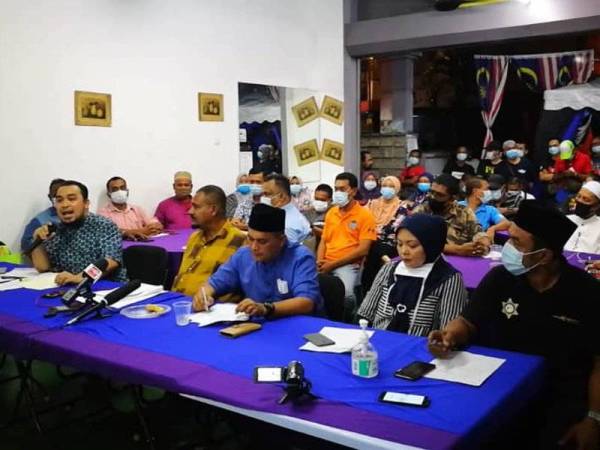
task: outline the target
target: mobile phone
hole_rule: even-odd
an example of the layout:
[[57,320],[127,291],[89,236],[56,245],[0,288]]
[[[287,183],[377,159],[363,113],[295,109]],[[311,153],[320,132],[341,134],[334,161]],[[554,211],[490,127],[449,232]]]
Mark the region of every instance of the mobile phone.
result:
[[424,375],[429,372],[436,368],[434,364],[418,361],[414,361],[408,365],[394,372],[395,377],[409,380],[414,381],[420,379]]
[[332,345],[336,343],[335,342],[322,334],[318,333],[310,333],[312,334],[308,334],[304,335],[304,338],[313,344],[319,347]]
[[430,401],[428,397],[421,395],[409,394],[387,391],[385,391],[380,394],[379,399],[380,402],[395,404],[399,404],[403,405],[421,407],[426,407],[430,405]]
[[282,367],[254,367],[254,381],[258,383],[278,383],[283,381],[284,376],[283,372],[284,368]]
[[67,292],[64,290],[55,290],[57,291],[52,291],[44,293],[41,297],[44,298],[54,298],[61,297]]

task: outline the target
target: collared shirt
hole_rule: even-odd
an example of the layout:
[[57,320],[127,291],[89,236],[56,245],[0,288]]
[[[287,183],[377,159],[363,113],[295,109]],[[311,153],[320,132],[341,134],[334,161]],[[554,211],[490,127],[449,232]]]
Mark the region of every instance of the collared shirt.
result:
[[403,182],[407,179],[417,176],[421,176],[422,175],[426,172],[424,166],[420,165],[415,165],[417,166],[408,166],[404,168],[400,174],[400,181]]
[[243,245],[246,235],[227,221],[214,238],[207,242],[204,232],[200,230],[192,234],[187,243],[178,274],[174,281],[172,290],[193,296],[198,290],[219,267],[230,259],[233,254]]
[[274,302],[299,297],[310,299],[315,305],[313,313],[320,311],[322,307],[322,300],[317,279],[315,256],[305,246],[288,242],[277,257],[273,260],[268,262],[257,262],[253,257],[250,248],[246,246],[242,247],[210,277],[209,283],[218,295],[234,292],[239,292],[257,302]]
[[557,174],[567,171],[572,168],[577,174],[584,175],[589,175],[592,171],[592,162],[590,156],[580,151],[576,151],[574,156],[572,160],[566,160],[556,159],[554,167]]
[[188,213],[191,207],[191,197],[180,200],[173,196],[160,202],[156,209],[155,216],[162,224],[166,230],[173,230],[191,228],[192,222]]
[[595,216],[585,219],[573,214],[567,216],[572,221],[578,226],[564,247],[565,250],[579,252],[600,254],[600,217]]
[[[482,228],[477,219],[474,212],[464,206],[460,205],[453,201],[448,211],[442,216],[446,222],[448,226],[447,242],[452,244],[461,245],[472,241],[477,234],[482,232]],[[413,214],[420,213],[433,214],[428,201],[413,210]]]
[[291,202],[280,208],[286,212],[285,219],[285,233],[289,241],[293,243],[301,243],[308,238],[311,232],[310,224],[306,218],[298,209],[294,204]]
[[66,225],[61,223],[57,228],[56,235],[43,243],[44,247],[49,257],[52,269],[56,271],[66,271],[76,274],[81,272],[90,264],[102,258],[109,258],[120,264],[118,268],[107,278],[116,281],[126,281],[126,273],[123,266],[122,249],[122,237],[116,225],[108,219],[94,214],[89,214],[81,222],[75,225]]
[[112,202],[110,202],[98,210],[98,214],[112,220],[120,230],[140,229],[153,222],[157,222],[157,219],[148,215],[142,208],[136,205],[127,204],[125,209],[123,210],[118,209]]
[[50,222],[56,225],[60,223],[55,207],[50,207],[45,210],[39,213],[29,222],[25,228],[23,235],[21,239],[21,249],[24,251],[32,244],[33,240],[33,234],[37,228]]
[[[490,226],[496,225],[506,218],[501,214],[497,208],[491,205],[485,204],[481,204],[475,212],[476,217],[483,230],[483,231],[487,231]],[[468,207],[467,201],[461,201],[457,203],[462,206]]]
[[325,219],[325,223],[322,235],[322,240],[325,245],[325,253],[324,257],[326,261],[332,261],[339,260],[358,248],[360,241],[365,240],[375,241],[377,238],[375,220],[371,212],[367,208],[360,206],[357,202],[347,211],[342,211],[339,206],[335,206],[328,211]]

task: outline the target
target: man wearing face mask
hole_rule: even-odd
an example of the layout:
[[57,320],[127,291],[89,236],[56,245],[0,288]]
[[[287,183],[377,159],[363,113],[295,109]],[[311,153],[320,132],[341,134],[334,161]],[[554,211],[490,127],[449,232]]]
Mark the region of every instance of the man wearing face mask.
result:
[[341,279],[345,288],[344,311],[345,320],[352,320],[357,304],[354,289],[358,282],[358,276],[361,263],[368,253],[372,243],[376,240],[375,220],[369,210],[359,205],[355,198],[358,188],[358,181],[355,175],[351,173],[345,172],[337,176],[335,182],[335,191],[333,195],[333,206],[326,215],[324,228],[317,252],[317,268],[320,273],[330,273]]
[[57,225],[60,221],[54,206],[54,198],[58,187],[65,180],[58,178],[52,180],[49,185],[48,198],[52,206],[39,213],[29,222],[24,231],[21,241],[21,249],[24,251],[29,248],[33,241],[33,234],[37,228],[45,224],[52,223]]
[[510,139],[503,144],[505,159],[497,168],[496,173],[501,175],[506,179],[517,177],[525,182],[528,191],[537,177],[537,172],[532,164],[528,159],[524,158],[524,151],[516,147],[516,143]]
[[314,193],[314,199],[312,202],[312,209],[306,212],[305,215],[311,226],[313,233],[318,240],[320,240],[325,222],[325,217],[331,206],[333,191],[329,185],[325,184],[319,184]]
[[306,218],[291,201],[290,185],[288,178],[280,174],[269,174],[263,184],[263,193],[261,197],[261,203],[285,210],[285,233],[289,242],[294,243],[301,243],[309,237],[311,231],[309,222]]
[[474,168],[470,165],[466,163],[469,155],[467,147],[463,146],[459,146],[456,150],[454,155],[447,162],[443,169],[442,173],[450,174],[459,180],[462,179],[465,174],[472,176],[476,173],[475,172]]
[[239,203],[232,218],[231,223],[237,228],[243,231],[248,231],[248,226],[247,225],[252,209],[255,204],[260,203],[261,196],[263,192],[264,172],[259,168],[251,168],[247,176],[248,194],[244,200]]
[[557,139],[550,139],[548,143],[548,162],[542,166],[539,173],[539,179],[543,186],[543,192],[546,198],[553,198],[557,190],[557,186],[554,179],[555,177],[555,162],[560,159],[560,141]]
[[124,239],[137,240],[146,240],[150,236],[160,233],[163,228],[161,223],[155,218],[148,215],[141,207],[134,205],[128,203],[129,189],[128,191],[126,180],[121,177],[116,176],[109,179],[106,184],[107,194],[110,202],[98,210],[98,214],[112,220],[118,227],[122,234]]
[[600,182],[594,181],[589,181],[583,185],[577,194],[576,199],[576,205],[573,214],[566,216],[577,225],[577,228],[565,245],[565,249],[570,251],[600,254],[600,217],[597,216],[600,211]]
[[600,135],[593,138],[591,149],[592,155],[592,169],[593,169],[592,173],[597,176],[600,176]]
[[557,444],[574,444],[572,448],[596,449],[600,438],[600,343],[598,336],[600,309],[600,283],[582,270],[570,265],[562,255],[563,247],[577,226],[555,209],[545,207],[536,200],[524,200],[509,230],[510,237],[502,252],[502,266],[495,267],[486,275],[474,292],[471,300],[459,316],[440,331],[433,331],[429,337],[429,350],[438,357],[448,357],[453,349],[472,343],[512,351],[539,355],[546,358],[546,383],[537,408],[525,412],[522,422],[515,420],[515,425],[525,423],[527,430],[514,440],[540,438],[537,442],[520,442],[520,448],[556,448]]
[[457,179],[447,174],[441,174],[433,182],[427,201],[413,210],[414,214],[421,213],[437,215],[445,219],[448,226],[447,243],[444,249],[444,253],[465,256],[481,256],[489,253],[491,241],[483,231],[481,226],[478,222],[474,212],[467,207],[457,203],[456,198],[459,192],[459,184]]
[[474,212],[480,225],[492,242],[494,242],[495,232],[509,229],[510,223],[495,207],[488,204],[492,198],[492,194],[489,188],[488,182],[480,178],[472,177],[466,183],[466,190],[467,200],[458,203],[459,205],[466,206]]
[[592,164],[590,156],[579,148],[575,148],[573,143],[567,140],[562,142],[559,146],[560,152],[560,157],[556,159],[554,165],[555,177],[568,178],[573,178],[583,182],[592,171]]
[[180,171],[175,173],[174,177],[173,188],[175,195],[160,202],[155,211],[155,216],[166,230],[173,230],[191,228],[192,223],[188,212],[191,206],[191,202],[192,198],[191,193],[193,187],[191,173],[184,171]]
[[406,163],[406,167],[401,173],[399,178],[403,187],[413,187],[417,184],[419,177],[425,173],[425,167],[421,163],[421,152],[416,149],[410,152]]
[[481,160],[478,167],[477,174],[482,177],[487,178],[492,175],[496,173],[496,170],[502,161],[502,147],[499,141],[493,141],[489,143],[485,149],[484,159]]

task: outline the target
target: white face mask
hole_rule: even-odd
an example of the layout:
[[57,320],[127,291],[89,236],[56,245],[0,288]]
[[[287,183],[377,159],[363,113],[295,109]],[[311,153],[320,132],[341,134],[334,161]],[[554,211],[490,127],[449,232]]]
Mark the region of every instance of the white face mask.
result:
[[335,191],[333,195],[333,203],[341,207],[342,207],[346,206],[349,202],[349,197],[347,192],[341,191]]
[[272,203],[271,198],[264,195],[262,197],[261,195],[260,201],[262,204],[266,204],[267,205],[272,206]]
[[370,191],[376,188],[377,187],[377,183],[376,181],[368,180],[364,182],[364,188]]
[[124,204],[127,202],[128,198],[128,191],[126,190],[119,190],[110,193],[110,197],[112,202],[116,204]]
[[419,164],[420,159],[416,157],[409,157],[408,160],[408,165],[411,166],[415,166]]
[[294,185],[290,185],[290,190],[292,195],[295,196],[299,195],[302,190],[302,185],[298,184],[292,184]]
[[459,161],[465,161],[467,158],[467,154],[465,153],[459,153],[456,155],[456,159]]
[[317,200],[313,200],[312,204],[315,211],[320,213],[326,211],[329,205],[328,206],[328,202],[324,201]]
[[592,148],[592,152],[597,155],[600,155],[600,145],[596,146],[593,146]]

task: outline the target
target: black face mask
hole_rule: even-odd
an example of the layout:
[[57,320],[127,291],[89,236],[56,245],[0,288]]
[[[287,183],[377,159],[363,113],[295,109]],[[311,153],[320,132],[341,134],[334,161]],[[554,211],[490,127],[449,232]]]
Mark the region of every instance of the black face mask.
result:
[[592,205],[585,204],[580,202],[576,202],[576,207],[575,205],[574,213],[578,216],[583,219],[586,219],[592,216],[593,213],[591,211]]
[[431,210],[434,214],[439,215],[441,215],[444,211],[446,206],[446,202],[437,200],[432,198],[429,198],[428,202]]

